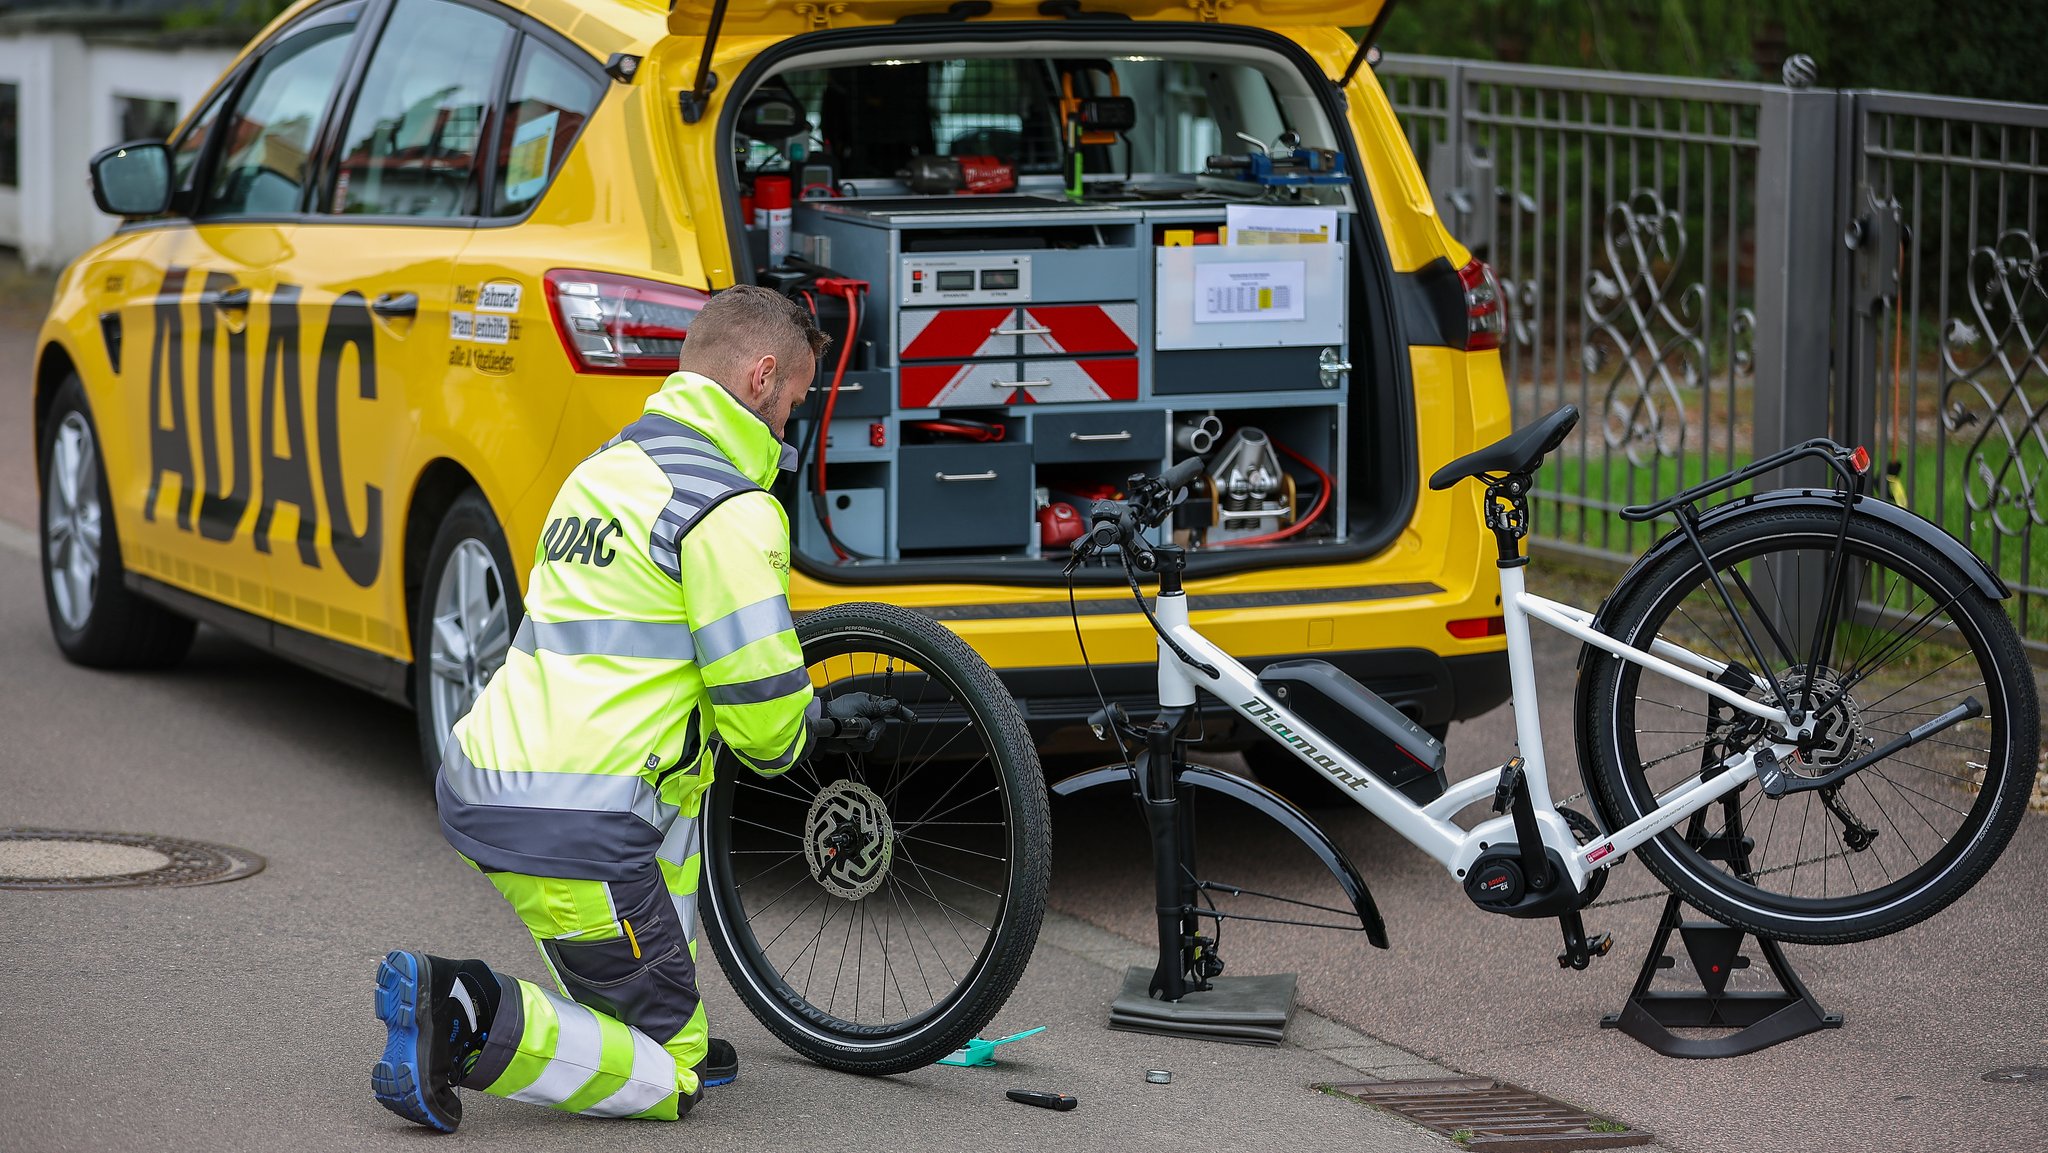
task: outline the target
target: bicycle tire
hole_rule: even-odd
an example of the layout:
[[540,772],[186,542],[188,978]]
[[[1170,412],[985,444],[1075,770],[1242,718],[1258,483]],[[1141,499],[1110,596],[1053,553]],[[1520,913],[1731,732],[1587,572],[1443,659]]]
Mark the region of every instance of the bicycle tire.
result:
[[[844,899],[849,936],[860,906],[863,960],[855,962],[854,1017],[847,1017],[837,980],[829,1003],[770,954],[779,941],[764,942],[753,922],[775,904],[742,892],[764,869],[741,881],[738,860],[751,850],[734,851],[748,833],[757,838],[781,836],[760,819],[774,809],[732,819],[778,779],[800,792],[815,780],[821,793],[841,780],[875,782],[875,804],[908,798],[907,780],[897,780],[894,793],[868,758],[847,761],[842,778],[828,763],[838,754],[811,757],[766,784],[721,757],[707,801],[704,891],[711,905],[704,925],[714,952],[737,993],[764,1027],[802,1056],[827,1067],[867,1075],[895,1074],[928,1065],[976,1036],[1012,993],[1030,958],[1043,917],[1050,866],[1049,803],[1037,754],[1015,700],[987,664],[954,634],[925,616],[886,604],[849,603],[807,614],[796,628],[822,697],[835,685],[830,663],[855,650],[885,652],[914,663],[925,694],[905,702],[934,722],[955,706],[966,720],[957,731],[981,733],[1002,813],[1001,856],[1009,865],[981,947],[949,989],[934,991],[932,1005],[898,1020],[869,1021],[860,1012],[861,969],[873,963],[865,905],[871,897],[887,895],[916,957],[915,929],[901,911],[916,912],[917,894],[936,896],[945,873],[910,858],[908,830],[919,822],[895,826],[895,849],[874,889],[855,898],[829,888],[808,859],[793,886],[801,895],[804,876],[822,891],[828,920]],[[931,704],[925,698],[939,681],[955,703]],[[945,750],[928,751],[929,736],[911,775]],[[897,744],[896,772],[914,737],[906,733]],[[799,841],[813,835],[814,816],[797,823]],[[890,929],[880,929],[884,970],[888,969]],[[887,971],[882,976],[881,1013],[890,1013]],[[812,963],[829,947],[820,928]],[[891,914],[886,900],[878,905],[877,922]],[[842,945],[836,961],[842,968],[851,950]],[[958,937],[959,919],[941,912]],[[953,784],[981,766],[978,758]],[[919,914],[929,945],[933,935]]]
[[[1887,936],[1929,917],[1968,891],[1996,861],[2025,812],[2038,754],[2038,707],[2032,673],[2016,630],[2002,608],[1934,547],[1866,513],[1851,516],[1845,538],[1839,511],[1809,508],[1741,513],[1704,528],[1701,542],[1717,574],[1748,572],[1753,581],[1798,588],[1823,589],[1826,583],[1799,585],[1799,573],[1821,571],[1826,561],[1774,566],[1771,558],[1832,555],[1838,543],[1873,589],[1890,572],[1882,607],[1859,595],[1856,619],[1836,628],[1837,641],[1811,677],[1842,689],[1845,702],[1821,718],[1834,743],[1803,751],[1792,772],[1818,773],[1888,738],[1880,720],[1936,715],[1980,687],[1973,684],[1923,702],[1916,697],[1967,678],[1973,656],[1986,713],[1852,775],[1825,801],[1815,842],[1821,889],[1816,897],[1805,816],[1784,865],[1751,862],[1752,878],[1746,881],[1687,842],[1683,821],[1637,849],[1652,874],[1687,901],[1727,924],[1794,943],[1837,944]],[[1642,745],[1656,730],[1639,705],[1665,705],[1678,719],[1691,710],[1637,693],[1644,683],[1684,687],[1589,645],[1582,665],[1576,724],[1587,778],[1610,829],[1622,828],[1653,808],[1661,787],[1650,780]],[[1669,626],[1695,640],[1718,631],[1738,636],[1738,619],[1707,594],[1710,570],[1694,549],[1684,549],[1633,575],[1608,598],[1608,635],[1639,649]],[[1791,793],[1772,801],[1751,781],[1733,795],[1744,812],[1750,854],[1773,857],[1779,808],[1803,797],[1809,815],[1818,791]],[[1924,834],[1911,818],[1866,826],[1878,834],[1856,849],[1847,820],[1833,814],[1836,801],[1861,825],[1863,806],[1882,805],[1886,789],[1932,831]],[[1960,641],[1962,652],[1882,698],[1875,694],[1920,669],[1912,663],[1866,691],[1893,656],[1909,657],[1939,636],[1933,659]],[[1915,586],[1929,590],[1927,613],[1895,641],[1881,630],[1902,585],[1916,613]],[[1895,879],[1882,854],[1863,858],[1867,883],[1854,872],[1858,859],[1887,838],[1900,847],[1916,841],[1934,846]],[[1681,745],[1673,757],[1713,747],[1722,756],[1739,746],[1715,741],[1714,704],[1698,693],[1709,720],[1697,745]],[[1869,890],[1830,897],[1830,861],[1855,885],[1870,884]],[[1981,766],[1981,779],[1900,761],[1913,756],[1936,765]],[[1691,602],[1720,611],[1720,626],[1701,626],[1686,607]],[[1803,683],[1805,663],[1774,668],[1788,687]],[[1983,762],[1958,760],[1941,739],[1985,753]],[[1811,653],[1802,639],[1770,638],[1781,650]],[[1874,709],[1935,678],[1880,718]],[[1945,810],[1960,815],[1951,834],[1940,833]],[[1958,783],[1977,785],[1966,810]],[[1670,785],[1699,769],[1681,762]],[[1844,652],[1874,665],[1865,669],[1836,656]]]

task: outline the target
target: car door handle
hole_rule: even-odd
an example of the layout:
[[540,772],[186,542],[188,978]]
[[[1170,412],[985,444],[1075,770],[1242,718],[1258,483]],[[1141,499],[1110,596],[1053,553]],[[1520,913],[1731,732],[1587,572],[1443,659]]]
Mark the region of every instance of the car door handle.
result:
[[408,317],[416,315],[419,309],[419,297],[413,292],[380,294],[371,305],[372,311],[380,316],[395,317],[404,316]]
[[239,311],[248,309],[251,301],[251,292],[246,288],[238,288],[213,294],[210,301],[216,308]]

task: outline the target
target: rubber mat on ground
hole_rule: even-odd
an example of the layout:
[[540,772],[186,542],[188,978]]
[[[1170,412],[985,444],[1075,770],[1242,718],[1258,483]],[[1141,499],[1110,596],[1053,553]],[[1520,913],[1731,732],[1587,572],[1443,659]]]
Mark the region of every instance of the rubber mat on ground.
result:
[[1216,978],[1210,990],[1191,993],[1178,1002],[1157,1001],[1147,994],[1153,969],[1135,966],[1128,968],[1121,992],[1111,1003],[1110,1026],[1115,1029],[1243,1044],[1280,1045],[1294,1005],[1297,978],[1292,974]]

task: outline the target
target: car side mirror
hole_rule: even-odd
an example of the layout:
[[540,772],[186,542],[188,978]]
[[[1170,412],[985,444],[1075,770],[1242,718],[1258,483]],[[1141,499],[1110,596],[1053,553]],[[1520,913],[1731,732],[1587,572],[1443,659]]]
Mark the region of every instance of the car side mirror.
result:
[[118,217],[141,217],[158,215],[167,211],[171,197],[172,169],[169,150],[161,141],[134,141],[110,147],[94,156],[89,165],[94,200],[101,211]]

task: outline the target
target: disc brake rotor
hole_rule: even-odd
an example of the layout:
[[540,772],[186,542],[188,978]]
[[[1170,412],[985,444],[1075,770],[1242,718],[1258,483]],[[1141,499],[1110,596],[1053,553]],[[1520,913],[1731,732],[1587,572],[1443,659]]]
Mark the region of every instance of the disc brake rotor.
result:
[[[1811,735],[1798,741],[1801,753],[1787,768],[1801,776],[1816,776],[1851,759],[1863,747],[1868,744],[1859,707],[1852,693],[1840,692],[1842,675],[1822,665],[1811,675],[1811,700],[1816,706],[1838,695],[1840,699],[1813,717]],[[1796,702],[1807,689],[1809,678],[1806,668],[1794,668],[1779,677],[1788,701]]]
[[813,877],[830,893],[847,901],[857,900],[876,890],[888,874],[895,836],[885,803],[871,788],[851,780],[837,780],[824,786],[812,801],[805,820],[804,851]]

